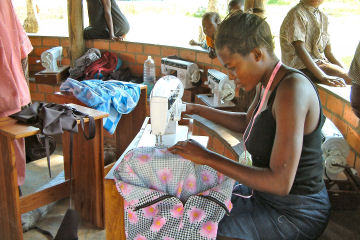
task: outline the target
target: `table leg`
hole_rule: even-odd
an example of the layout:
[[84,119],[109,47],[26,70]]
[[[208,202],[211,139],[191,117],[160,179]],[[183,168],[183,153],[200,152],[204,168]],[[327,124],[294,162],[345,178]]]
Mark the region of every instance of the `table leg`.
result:
[[19,203],[19,197],[17,181],[17,174],[15,160],[15,156],[14,147],[12,143],[13,140],[9,137],[4,136],[0,135],[0,238],[3,240],[19,240],[23,239],[23,234],[21,222],[21,217]]
[[[104,228],[104,158],[103,135],[103,128],[102,119],[95,120],[96,132],[95,139],[88,140],[83,136],[83,132],[80,126],[78,134],[74,134],[73,151],[73,178],[72,197],[75,208],[81,215],[83,220],[89,221],[97,227]],[[65,176],[69,177],[69,133],[65,132],[63,139],[63,150],[64,158]],[[88,124],[85,124],[85,130],[87,134]]]

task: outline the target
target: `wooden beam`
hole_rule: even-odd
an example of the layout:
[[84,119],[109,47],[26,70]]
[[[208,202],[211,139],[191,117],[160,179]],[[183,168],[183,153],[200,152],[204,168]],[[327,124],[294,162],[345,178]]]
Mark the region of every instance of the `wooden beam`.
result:
[[82,0],[69,0],[67,1],[68,7],[68,26],[69,30],[70,52],[70,56],[71,66],[73,66],[75,60],[84,54],[85,50],[85,43],[83,35],[83,13]]

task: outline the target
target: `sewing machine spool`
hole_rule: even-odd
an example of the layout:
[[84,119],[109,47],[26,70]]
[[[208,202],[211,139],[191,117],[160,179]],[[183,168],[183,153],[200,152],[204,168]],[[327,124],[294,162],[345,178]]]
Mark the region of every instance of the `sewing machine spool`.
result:
[[35,79],[36,83],[56,84],[58,84],[69,76],[69,66],[65,65],[63,66],[58,66],[59,72],[51,72],[41,71],[35,74]]

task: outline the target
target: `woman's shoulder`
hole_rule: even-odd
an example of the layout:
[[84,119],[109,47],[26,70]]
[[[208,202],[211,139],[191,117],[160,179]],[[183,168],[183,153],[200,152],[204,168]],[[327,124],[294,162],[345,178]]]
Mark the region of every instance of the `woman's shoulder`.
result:
[[300,71],[284,65],[284,70],[285,72],[281,80],[278,85],[278,90],[279,94],[285,93],[287,94],[291,93],[292,95],[296,95],[303,98],[307,96],[307,94],[313,94],[314,92],[313,90],[315,87],[307,77],[301,72]]

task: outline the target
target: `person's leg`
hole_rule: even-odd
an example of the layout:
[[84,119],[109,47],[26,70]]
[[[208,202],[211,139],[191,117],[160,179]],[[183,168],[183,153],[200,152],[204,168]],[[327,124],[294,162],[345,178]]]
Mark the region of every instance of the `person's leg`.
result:
[[360,118],[360,85],[353,83],[351,90],[351,97],[350,95],[351,104],[353,111],[358,118]]
[[104,29],[99,30],[89,26],[84,29],[84,39],[109,39],[109,33],[107,29],[106,28]]

